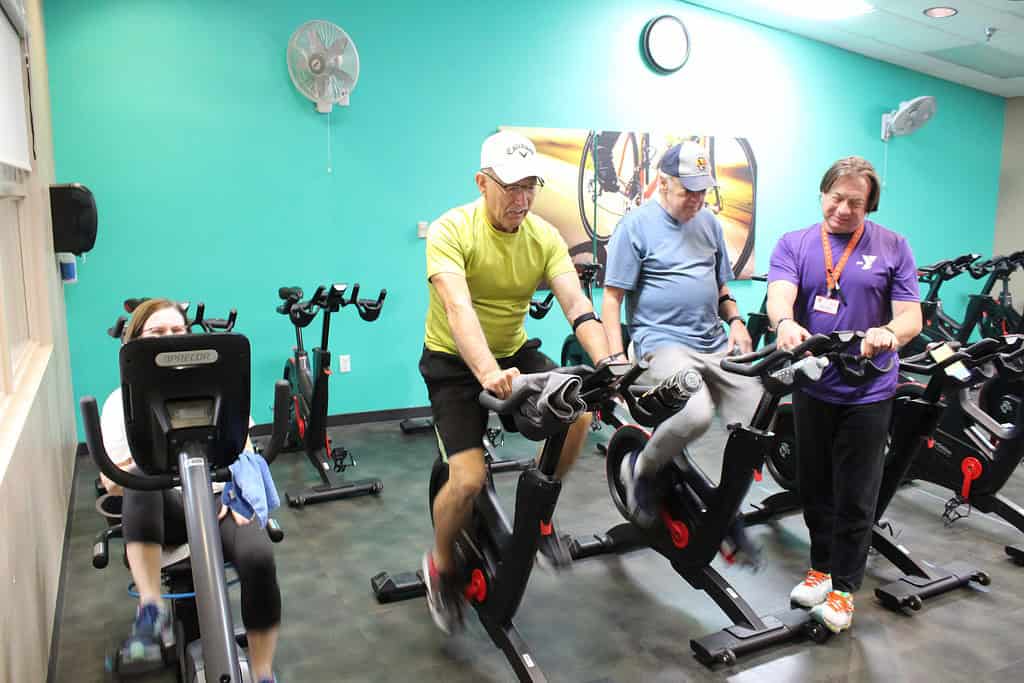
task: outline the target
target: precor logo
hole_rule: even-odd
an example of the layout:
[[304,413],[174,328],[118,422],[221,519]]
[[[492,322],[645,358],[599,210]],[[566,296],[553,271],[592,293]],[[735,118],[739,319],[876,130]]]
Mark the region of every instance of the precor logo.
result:
[[210,364],[217,362],[219,356],[217,351],[212,349],[202,349],[198,350],[179,352],[165,352],[157,354],[155,361],[156,365],[160,367],[175,367],[190,366]]

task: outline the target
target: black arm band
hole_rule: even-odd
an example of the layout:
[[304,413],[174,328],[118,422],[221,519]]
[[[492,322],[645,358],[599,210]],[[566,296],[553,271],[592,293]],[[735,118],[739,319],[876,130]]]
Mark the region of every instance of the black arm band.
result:
[[579,326],[588,321],[592,320],[600,323],[600,319],[596,315],[594,312],[588,312],[583,314],[582,314],[575,319],[572,324],[572,329],[574,334]]
[[721,306],[724,302],[729,301],[736,303],[736,300],[729,294],[723,294],[718,299],[718,305]]

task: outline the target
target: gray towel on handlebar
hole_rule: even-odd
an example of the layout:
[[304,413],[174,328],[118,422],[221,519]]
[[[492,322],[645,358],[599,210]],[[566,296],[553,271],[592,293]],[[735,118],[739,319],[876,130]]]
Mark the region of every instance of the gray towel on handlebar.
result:
[[582,383],[580,376],[551,372],[521,375],[512,380],[512,393],[523,390],[529,394],[513,416],[518,431],[531,440],[540,440],[565,429],[567,424],[575,422],[586,409],[586,405],[579,394]]

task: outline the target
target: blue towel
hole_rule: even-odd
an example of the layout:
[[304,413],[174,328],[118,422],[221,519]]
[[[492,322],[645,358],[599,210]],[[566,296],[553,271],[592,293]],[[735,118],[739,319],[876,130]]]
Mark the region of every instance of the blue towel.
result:
[[268,466],[262,456],[246,451],[229,468],[233,478],[225,487],[222,494],[222,504],[249,520],[255,515],[261,528],[266,528],[270,512],[280,506],[280,500]]

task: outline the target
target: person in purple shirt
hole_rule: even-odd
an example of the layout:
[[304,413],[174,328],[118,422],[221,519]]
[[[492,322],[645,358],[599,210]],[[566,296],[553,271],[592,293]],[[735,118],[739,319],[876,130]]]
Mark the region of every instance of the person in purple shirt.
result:
[[[820,183],[823,220],[805,229],[787,233],[778,241],[770,260],[767,311],[776,330],[778,348],[791,349],[813,334],[844,330],[865,331],[860,351],[883,367],[896,349],[919,334],[922,324],[915,260],[905,238],[864,218],[879,207],[880,181],[870,162],[853,155],[835,162]],[[844,384],[834,367],[826,370],[820,381],[793,394],[799,490],[811,542],[811,567],[804,581],[792,589],[791,601],[812,608],[812,614],[834,633],[850,627],[854,610],[852,593],[861,588],[883,468],[885,443],[891,415],[898,368],[895,363],[890,373],[857,387]]]

